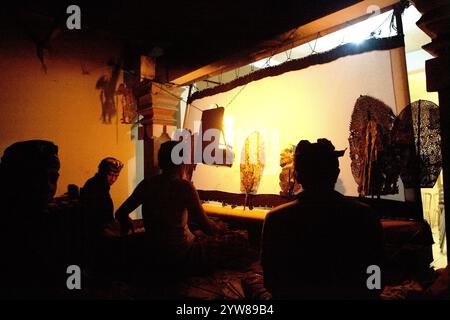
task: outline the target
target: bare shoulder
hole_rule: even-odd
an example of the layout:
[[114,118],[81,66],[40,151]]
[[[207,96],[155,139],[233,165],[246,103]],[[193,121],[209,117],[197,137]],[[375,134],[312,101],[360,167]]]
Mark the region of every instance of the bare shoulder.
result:
[[359,200],[355,199],[344,198],[346,202],[350,205],[356,206],[361,208],[370,209],[371,207],[367,204]]
[[375,223],[379,224],[379,217],[376,211],[368,204],[358,200],[354,199],[345,199],[346,208],[347,208],[346,212],[354,218],[364,219],[367,221],[375,222]]
[[150,178],[146,178],[141,181],[136,187],[136,189],[141,190],[147,190],[147,189],[152,187],[153,185],[157,184],[157,177],[152,177]]
[[363,202],[356,199],[352,199],[344,198],[344,203],[348,205],[346,206],[352,207],[359,210],[364,211],[371,213],[373,212],[373,211],[372,207],[368,204]]
[[195,189],[195,188],[192,182],[189,181],[184,179],[176,179],[175,181],[174,179],[174,184],[176,184],[176,185],[186,189]]
[[184,195],[191,195],[195,193],[196,191],[196,189],[192,182],[182,179],[176,179],[171,182],[174,190],[177,190],[175,191],[181,193]]

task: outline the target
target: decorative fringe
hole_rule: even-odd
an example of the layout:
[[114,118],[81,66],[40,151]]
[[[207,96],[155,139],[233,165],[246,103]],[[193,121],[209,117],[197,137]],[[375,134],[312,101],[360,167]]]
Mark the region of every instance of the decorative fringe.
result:
[[331,50],[317,54],[313,54],[303,58],[287,61],[282,64],[258,70],[229,82],[212,88],[208,88],[194,93],[188,98],[188,103],[198,99],[229,91],[239,86],[268,77],[277,76],[290,71],[300,70],[314,65],[318,65],[328,63],[343,57],[378,50],[388,50],[404,46],[404,38],[401,34],[396,36],[385,38],[376,38],[368,39],[359,44],[349,43],[339,46]]

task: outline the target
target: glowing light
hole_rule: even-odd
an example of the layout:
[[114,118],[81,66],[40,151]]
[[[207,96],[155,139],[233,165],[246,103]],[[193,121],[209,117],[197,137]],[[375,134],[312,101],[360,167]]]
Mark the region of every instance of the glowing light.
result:
[[[227,145],[231,147],[232,148],[234,144],[234,132],[233,121],[233,117],[225,116],[223,122],[223,126],[224,138],[221,137],[221,144]],[[224,139],[224,141],[222,141],[222,139]]]
[[278,65],[282,63],[283,62],[278,60],[271,57],[263,59],[262,59],[251,64],[255,67],[258,68],[260,68],[259,69]]
[[[380,14],[377,6],[370,6],[367,12],[373,14],[365,20],[346,27],[334,32],[318,37],[318,38],[291,49],[277,54],[271,57],[262,59],[255,62],[251,63],[252,67],[260,69],[278,65],[286,61],[288,56],[291,59],[297,59],[305,57],[311,54],[325,52],[335,48],[341,45],[349,43],[360,44],[366,40],[372,38],[383,38],[395,35],[395,32],[391,25],[393,14],[393,10],[388,11]],[[415,27],[414,23],[420,17],[420,13],[415,9],[409,9],[414,6],[410,6],[404,13],[404,24],[405,30],[409,30],[411,26]]]
[[392,10],[381,14],[376,14],[369,18],[363,21],[323,36],[297,47],[292,50],[291,58],[294,59],[303,57],[313,53],[319,53],[327,51],[347,43],[352,43],[359,44],[368,39],[373,37],[380,38],[391,36],[392,30],[390,24],[393,12]]
[[358,44],[362,42],[367,39],[374,37],[378,38],[385,37],[389,36],[391,32],[390,24],[393,13],[393,10],[380,14],[376,14],[369,18],[361,22],[343,29],[345,33],[346,38],[346,42],[350,42]]
[[417,29],[417,27],[416,22],[420,19],[421,15],[421,13],[412,5],[411,4],[404,12],[402,16],[404,31],[406,33]]

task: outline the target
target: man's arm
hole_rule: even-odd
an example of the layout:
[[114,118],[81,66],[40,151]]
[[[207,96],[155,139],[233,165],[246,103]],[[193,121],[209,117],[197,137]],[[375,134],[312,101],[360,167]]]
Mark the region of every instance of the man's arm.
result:
[[116,219],[118,220],[121,226],[121,230],[122,234],[127,234],[130,229],[133,230],[133,225],[128,215],[140,205],[142,204],[142,200],[144,195],[145,187],[145,180],[140,182],[133,192],[118,209],[115,214]]
[[197,222],[199,226],[202,231],[209,235],[213,235],[219,232],[218,227],[211,221],[209,219],[204,211],[197,191],[191,182],[186,181],[185,186],[186,190],[185,195],[186,195],[187,207],[190,217],[196,222]]
[[83,209],[85,222],[89,227],[94,228],[97,232],[104,227],[113,217],[114,213],[112,203],[107,201],[110,200],[108,192],[102,189],[95,183],[89,181],[81,188],[80,195],[80,200],[83,206]]

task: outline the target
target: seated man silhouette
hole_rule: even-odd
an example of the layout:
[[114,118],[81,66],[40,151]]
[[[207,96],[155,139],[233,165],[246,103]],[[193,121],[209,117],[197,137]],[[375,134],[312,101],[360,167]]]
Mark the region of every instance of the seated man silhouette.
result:
[[150,255],[148,259],[151,265],[161,267],[167,270],[174,267],[182,273],[194,273],[205,267],[208,263],[205,253],[205,247],[189,227],[191,220],[197,223],[199,228],[207,235],[213,235],[220,232],[220,227],[207,217],[201,205],[198,193],[192,183],[186,179],[187,165],[183,164],[175,165],[171,158],[172,149],[177,145],[177,141],[167,141],[161,145],[158,155],[158,164],[163,173],[141,181],[132,194],[121,206],[116,212],[116,217],[121,224],[123,234],[127,234],[132,227],[128,215],[141,204],[145,230],[146,255]]
[[101,161],[98,167],[98,172],[91,178],[87,181],[81,190],[80,196],[86,215],[86,222],[92,236],[106,236],[111,232],[110,227],[114,220],[114,207],[112,199],[110,195],[110,189],[117,179],[123,167],[123,163],[119,160],[111,157],[107,157]]
[[347,199],[341,194],[335,191],[334,187],[340,172],[338,159],[345,151],[337,151],[328,139],[318,139],[317,144],[304,140],[300,141],[295,150],[295,168],[298,182],[302,185],[304,191],[298,195],[296,200],[276,208],[267,215],[264,223],[261,258],[265,285],[275,299],[370,299],[378,296],[381,290],[368,290],[367,281],[372,273],[368,274],[367,268],[372,265],[378,265],[382,271],[383,245],[381,223],[367,205]]
[[111,277],[114,270],[120,269],[120,260],[115,253],[115,247],[119,245],[118,242],[113,240],[120,235],[119,225],[114,219],[114,207],[112,199],[110,195],[110,189],[117,179],[123,167],[123,163],[119,160],[112,157],[107,157],[100,162],[97,173],[85,183],[80,193],[80,199],[83,210],[85,226],[85,241],[86,257],[89,268],[95,275],[103,277]]
[[66,266],[63,262],[62,241],[58,236],[62,231],[58,229],[57,219],[48,211],[48,204],[53,199],[56,189],[60,165],[58,157],[58,147],[51,142],[40,140],[31,140],[14,143],[5,150],[0,162],[0,203],[1,207],[0,230],[0,250],[2,257],[0,265],[0,296],[7,299],[36,298],[40,299],[60,297],[61,293],[65,291]]

